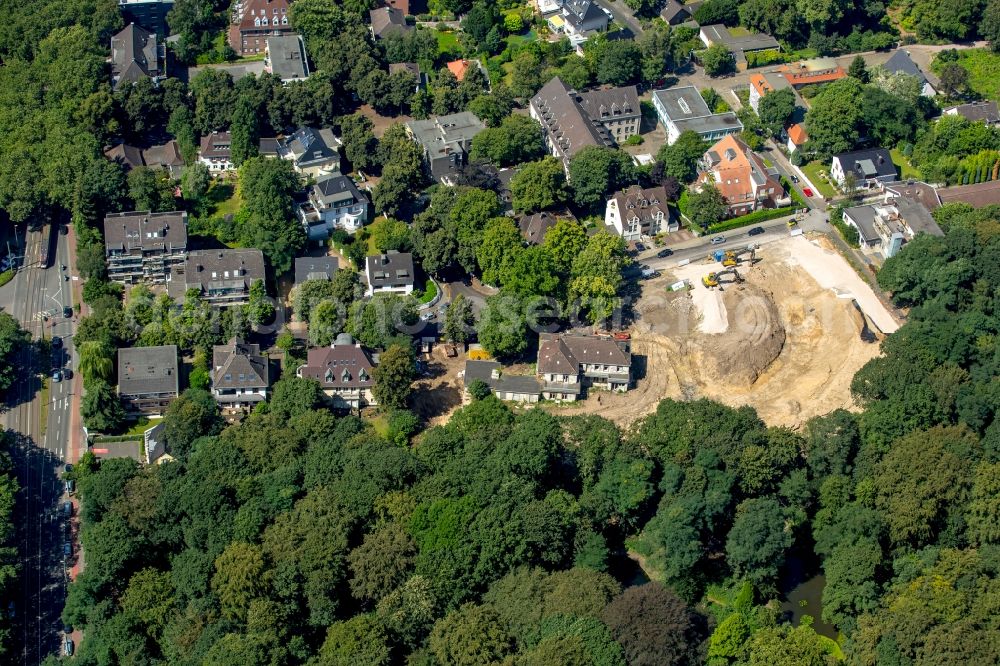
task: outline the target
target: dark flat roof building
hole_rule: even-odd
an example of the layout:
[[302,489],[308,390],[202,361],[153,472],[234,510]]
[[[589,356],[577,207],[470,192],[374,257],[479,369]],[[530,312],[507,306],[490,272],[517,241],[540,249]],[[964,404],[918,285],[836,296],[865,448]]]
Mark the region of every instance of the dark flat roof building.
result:
[[337,257],[325,256],[323,257],[299,257],[294,259],[294,268],[295,284],[300,284],[309,280],[332,280],[339,267]]
[[131,284],[143,281],[157,283],[163,283],[169,280],[173,268],[182,265],[187,252],[187,212],[125,212],[107,215],[104,222],[105,254],[108,278],[114,281]]
[[225,307],[244,304],[248,302],[251,285],[266,278],[263,254],[259,249],[222,249],[196,251],[190,252],[185,263],[184,276],[186,290],[196,289],[203,299],[216,306]]
[[178,350],[176,344],[150,347],[122,348],[118,349],[118,392],[126,411],[158,414],[163,412],[172,400],[179,395]]
[[265,48],[265,71],[276,75],[284,82],[308,79],[309,71],[307,58],[302,36],[289,34],[269,37],[267,38]]

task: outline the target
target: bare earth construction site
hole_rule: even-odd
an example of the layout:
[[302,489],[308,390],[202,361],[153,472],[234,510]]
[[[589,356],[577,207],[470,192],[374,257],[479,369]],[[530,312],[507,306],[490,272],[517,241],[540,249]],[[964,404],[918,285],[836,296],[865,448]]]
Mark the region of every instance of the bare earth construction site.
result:
[[[821,246],[821,241],[798,236],[762,246],[752,267],[747,256],[736,268],[742,280],[735,283],[731,274],[719,277],[719,288],[706,288],[701,277],[722,269],[717,262],[699,261],[665,271],[663,276],[643,283],[643,293],[636,307],[636,321],[632,328],[632,350],[639,367],[637,386],[625,394],[599,393],[558,413],[597,413],[625,426],[654,410],[659,401],[668,397],[688,399],[710,398],[735,406],[750,404],[768,424],[795,426],[816,415],[840,408],[853,408],[849,385],[856,371],[879,353],[878,339],[899,326],[872,291],[839,254]],[[667,287],[681,279],[689,282],[691,289],[672,293]]]

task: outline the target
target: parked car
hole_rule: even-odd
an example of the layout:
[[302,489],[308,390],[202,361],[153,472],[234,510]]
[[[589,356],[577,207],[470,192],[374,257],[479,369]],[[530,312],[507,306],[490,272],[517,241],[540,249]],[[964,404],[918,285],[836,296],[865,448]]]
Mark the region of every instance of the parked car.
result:
[[51,376],[51,380],[56,383],[61,382],[62,378],[62,372],[59,370],[57,370],[53,372]]
[[662,258],[668,257],[674,254],[673,250],[669,248],[666,248],[661,250],[657,253],[657,257]]
[[726,242],[726,237],[724,236],[716,236],[711,239],[711,244],[715,245],[720,244]]
[[62,370],[63,378],[67,380],[69,380],[73,378],[73,372],[70,368],[66,368]]
[[62,512],[63,516],[67,517],[71,517],[73,513],[73,507],[72,502],[68,501],[64,501],[62,505]]
[[64,556],[69,557],[72,555],[72,544],[67,541],[63,541],[63,550]]
[[435,318],[435,313],[431,312],[426,312],[420,315],[420,320],[426,322],[431,320]]
[[63,344],[63,339],[57,336],[52,338],[51,345],[52,349],[58,349],[62,348]]
[[71,634],[73,630],[73,629],[72,625],[67,624],[63,624],[63,633],[67,634]]
[[765,229],[759,226],[753,228],[748,231],[748,236],[754,236],[759,235],[765,233]]
[[641,266],[641,279],[651,279],[659,276],[660,272],[646,265]]
[[793,175],[790,176],[791,181],[794,183],[799,183],[799,181],[798,177],[793,174]]
[[74,493],[75,487],[75,482],[71,479],[67,479],[64,483],[64,489],[66,494],[71,495]]
[[640,242],[636,242],[634,247],[637,252],[642,252],[646,250],[646,248],[644,244]]
[[67,306],[63,308],[63,317],[68,319],[73,317],[73,310],[71,307]]
[[66,463],[64,466],[64,471],[67,473],[71,472],[74,466],[70,463]]
[[65,656],[72,656],[74,653],[74,643],[72,639],[66,638],[63,648]]
[[806,187],[807,188],[803,188],[803,194],[808,197],[813,197],[814,195],[813,191],[810,188]]

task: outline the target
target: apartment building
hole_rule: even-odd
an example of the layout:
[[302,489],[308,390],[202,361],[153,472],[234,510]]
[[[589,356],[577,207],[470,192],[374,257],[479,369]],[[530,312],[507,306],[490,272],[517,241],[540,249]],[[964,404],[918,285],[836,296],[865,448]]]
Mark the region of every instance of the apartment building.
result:
[[106,216],[104,222],[105,254],[108,278],[113,281],[128,284],[143,282],[161,284],[170,280],[172,271],[175,267],[182,266],[187,255],[187,212],[168,212],[154,213],[146,211],[117,213]]

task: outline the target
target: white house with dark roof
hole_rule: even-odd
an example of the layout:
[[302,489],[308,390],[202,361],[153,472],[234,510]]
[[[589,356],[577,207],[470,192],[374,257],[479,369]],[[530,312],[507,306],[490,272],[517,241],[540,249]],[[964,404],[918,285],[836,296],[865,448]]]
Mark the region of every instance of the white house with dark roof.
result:
[[339,175],[341,171],[341,158],[339,150],[342,144],[331,128],[320,129],[305,127],[297,130],[287,137],[277,140],[275,150],[277,157],[290,161],[297,173],[318,178],[325,175]]
[[334,408],[355,410],[376,404],[372,391],[375,384],[374,364],[368,352],[348,334],[342,332],[329,347],[308,349],[307,362],[296,370],[296,377],[315,379],[331,402]]
[[881,147],[863,150],[837,154],[832,157],[830,174],[839,186],[843,187],[848,174],[853,174],[855,187],[866,189],[881,183],[889,183],[897,180],[897,169],[888,150]]
[[407,295],[413,292],[415,281],[413,254],[390,251],[384,254],[366,257],[365,273],[367,284],[367,295],[371,296],[377,293],[393,293]]
[[662,90],[657,90],[652,92],[652,103],[659,119],[667,131],[667,144],[673,144],[683,131],[694,131],[704,140],[714,142],[726,135],[738,133],[743,130],[743,126],[734,112],[713,113],[695,86],[683,86]]
[[942,112],[943,115],[960,116],[972,122],[982,122],[988,126],[992,126],[1000,124],[1000,112],[996,101],[978,101],[970,103],[947,107]]
[[638,185],[634,185],[616,193],[606,202],[605,225],[627,241],[632,241],[666,232],[678,231],[680,222],[670,214],[665,188],[661,186],[643,188]]
[[231,151],[231,134],[227,131],[215,131],[201,138],[198,160],[207,166],[212,174],[219,174],[235,170],[235,166],[232,160]]
[[165,77],[166,57],[165,43],[158,41],[156,34],[136,24],[131,23],[111,38],[111,71],[112,86],[116,91],[124,85],[131,85],[143,78],[151,79],[155,84]]
[[266,401],[271,383],[270,363],[268,357],[262,354],[258,344],[250,344],[238,338],[232,338],[228,344],[213,347],[213,369],[211,375],[211,390],[214,398],[224,410],[239,411],[252,408],[258,403]]
[[912,60],[908,52],[902,49],[897,49],[887,61],[882,66],[888,73],[895,74],[903,74],[914,77],[921,83],[921,93],[923,96],[932,97],[938,93],[928,80],[926,76]]
[[309,241],[322,241],[328,239],[333,229],[340,229],[350,234],[354,233],[367,223],[369,214],[369,203],[367,198],[359,191],[351,178],[343,175],[331,175],[322,178],[307,190],[307,199],[298,205],[297,214]]
[[567,334],[540,334],[536,372],[542,384],[542,394],[545,399],[560,401],[576,401],[588,386],[621,392],[627,391],[631,384],[631,357],[626,344],[607,337]]

